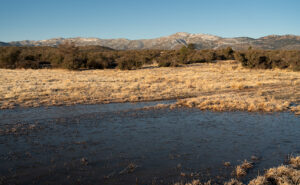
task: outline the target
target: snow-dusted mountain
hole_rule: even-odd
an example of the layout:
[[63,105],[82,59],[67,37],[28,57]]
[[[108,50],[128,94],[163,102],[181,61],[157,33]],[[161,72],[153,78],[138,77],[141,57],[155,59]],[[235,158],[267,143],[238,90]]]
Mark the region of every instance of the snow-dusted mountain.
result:
[[31,41],[30,40],[10,42],[8,43],[0,42],[0,46],[56,46],[67,41],[75,42],[74,43],[79,46],[94,45],[98,45],[120,50],[143,49],[175,49],[179,48],[183,45],[191,43],[195,44],[197,49],[215,49],[222,48],[230,46],[234,49],[247,49],[250,45],[254,48],[267,49],[300,49],[300,36],[292,35],[272,35],[255,39],[247,37],[224,38],[212,35],[206,34],[192,34],[184,32],[179,32],[172,35],[168,36],[151,39],[131,40],[121,38],[119,39],[111,39],[89,38],[83,38],[79,37],[73,38],[55,38],[47,40]]

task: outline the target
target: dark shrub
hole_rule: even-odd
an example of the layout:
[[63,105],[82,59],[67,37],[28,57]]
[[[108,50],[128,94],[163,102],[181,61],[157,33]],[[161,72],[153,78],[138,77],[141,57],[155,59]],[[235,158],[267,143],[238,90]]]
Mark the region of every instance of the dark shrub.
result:
[[2,49],[0,55],[0,67],[3,68],[9,68],[11,69],[16,68],[16,63],[19,59],[19,54],[20,56],[21,50],[19,48],[15,47],[6,47]]
[[18,61],[16,64],[16,68],[31,69],[39,69],[39,62],[30,60],[21,60],[23,61]]
[[36,57],[32,55],[28,55],[24,57],[24,60],[35,61],[36,61],[35,58]]
[[108,67],[106,66],[108,66],[106,57],[103,56],[102,53],[92,53],[88,55],[88,58],[86,66],[89,69],[103,69]]
[[[214,62],[217,60],[228,60],[235,59],[241,62],[243,66],[248,68],[267,69],[278,68],[283,69],[287,68],[299,71],[300,69],[300,51],[284,50],[258,50],[252,49],[241,51],[233,51],[233,49],[229,47],[222,49],[216,49],[196,50],[194,44],[190,44],[182,47],[178,50],[136,50],[118,51],[98,46],[82,46],[78,47],[73,43],[65,43],[57,47],[44,47],[40,46],[36,47],[0,47],[0,68],[42,68],[40,67],[65,68],[73,70],[82,68],[87,69],[97,69],[114,68],[118,67],[120,69],[136,69],[140,68],[145,64],[152,64],[154,61],[158,63],[159,67],[166,67],[179,66],[184,64],[210,62]],[[40,64],[41,62],[45,62],[45,64]]]
[[82,60],[75,55],[68,54],[64,56],[63,63],[63,67],[67,69],[74,70],[76,70],[82,67],[84,63],[83,62]]
[[231,47],[227,47],[227,48],[222,50],[223,52],[223,54],[226,60],[230,60],[234,59],[234,52],[232,48]]
[[52,66],[50,62],[45,61],[42,61],[38,62],[38,67],[41,68],[52,68]]
[[160,57],[159,56],[157,60],[158,62],[158,66],[161,67],[175,67],[179,66],[179,63],[183,63],[182,61],[181,54],[179,54],[183,51],[178,52],[176,51],[166,51],[162,53]]
[[300,52],[300,51],[290,51],[286,50],[278,51],[255,50],[252,49],[247,51],[239,52],[235,53],[235,59],[241,62],[244,67],[252,68],[265,69],[279,68],[282,69],[289,68],[295,70],[299,70]]
[[248,60],[246,58],[245,53],[237,52],[235,52],[234,57],[237,61],[241,62],[242,66],[247,67],[247,62]]
[[205,50],[204,53],[204,58],[206,62],[212,62],[216,60],[217,60],[217,55],[215,51],[211,50]]
[[128,70],[137,69],[141,68],[143,64],[141,63],[143,62],[138,61],[136,58],[128,56],[124,56],[122,57],[118,59],[117,58],[117,63],[118,63],[117,67],[122,70]]
[[169,61],[160,61],[158,64],[159,67],[169,67],[173,64]]
[[65,68],[72,70],[76,70],[80,68],[85,66],[87,62],[86,56],[80,53],[79,52],[79,48],[75,46],[75,44],[74,43],[66,42],[66,43],[59,45],[58,50],[59,48],[59,52],[65,57],[63,57],[62,66]]

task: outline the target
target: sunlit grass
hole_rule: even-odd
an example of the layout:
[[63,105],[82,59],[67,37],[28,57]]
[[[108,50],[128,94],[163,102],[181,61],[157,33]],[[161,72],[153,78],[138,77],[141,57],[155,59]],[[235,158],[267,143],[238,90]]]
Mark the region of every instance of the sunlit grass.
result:
[[291,107],[291,103],[300,103],[300,73],[284,70],[257,70],[245,69],[234,61],[226,61],[224,62],[199,64],[174,68],[170,67],[166,68],[146,68],[138,70],[122,71],[116,69],[98,70],[76,71],[60,70],[56,69],[50,70],[45,69],[37,70],[14,70],[0,69],[0,106],[2,109],[7,108],[12,108],[16,106],[28,107],[46,105],[46,106],[57,105],[68,105],[80,103],[88,104],[118,102],[129,102],[174,99],[179,99],[175,106],[183,106],[194,107],[219,111],[228,110],[263,111],[282,111],[291,109],[292,111],[299,112],[299,107]]

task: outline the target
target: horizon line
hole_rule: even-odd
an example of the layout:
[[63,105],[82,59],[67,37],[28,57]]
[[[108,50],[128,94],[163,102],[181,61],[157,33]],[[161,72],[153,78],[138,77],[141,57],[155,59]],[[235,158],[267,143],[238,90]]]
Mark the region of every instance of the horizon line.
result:
[[67,39],[84,38],[90,38],[107,40],[118,39],[123,39],[132,41],[139,40],[149,40],[154,39],[171,36],[176,34],[181,33],[197,35],[203,34],[201,35],[207,35],[214,36],[222,38],[248,38],[257,39],[265,37],[274,36],[300,36],[300,35],[292,34],[289,33],[285,34],[269,34],[264,36],[258,37],[242,36],[228,37],[224,37],[212,34],[204,33],[197,33],[181,32],[177,32],[169,35],[168,35],[153,37],[149,38],[131,39],[123,37],[108,38],[94,37],[93,36],[89,37],[80,36],[68,37],[55,37],[44,39],[37,39],[39,40],[32,39],[16,40],[8,41],[4,41],[0,40],[0,42],[9,43],[13,42],[28,41],[39,41],[55,39]]

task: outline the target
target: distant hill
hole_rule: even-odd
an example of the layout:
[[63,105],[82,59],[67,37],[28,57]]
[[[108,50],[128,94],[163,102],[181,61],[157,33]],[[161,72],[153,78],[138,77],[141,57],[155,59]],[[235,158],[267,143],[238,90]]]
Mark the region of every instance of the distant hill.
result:
[[82,51],[86,51],[90,52],[97,51],[113,51],[114,49],[107,47],[96,45],[88,45],[86,46],[79,46],[79,50]]
[[1,42],[0,41],[0,46],[10,46],[10,44],[9,43]]
[[0,46],[57,46],[62,43],[69,41],[74,42],[78,46],[85,46],[94,45],[106,47],[118,50],[148,49],[177,49],[184,45],[191,43],[195,44],[197,49],[213,49],[224,48],[229,46],[235,49],[247,49],[250,45],[252,48],[265,49],[300,49],[300,36],[292,35],[272,35],[263,37],[256,39],[247,37],[224,38],[217,36],[205,34],[192,34],[183,32],[179,32],[172,35],[168,36],[151,39],[132,40],[120,38],[121,39],[110,39],[88,38],[83,38],[79,37],[75,38],[55,38],[47,40],[31,41],[30,40],[10,42],[8,43],[0,42]]

